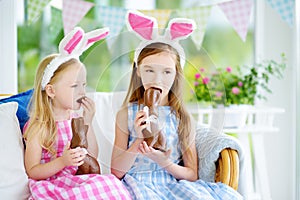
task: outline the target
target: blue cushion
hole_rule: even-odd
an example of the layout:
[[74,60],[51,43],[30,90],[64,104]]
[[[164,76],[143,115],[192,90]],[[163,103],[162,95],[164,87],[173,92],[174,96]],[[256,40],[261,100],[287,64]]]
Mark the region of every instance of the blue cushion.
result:
[[29,119],[27,107],[32,95],[33,91],[33,89],[30,89],[30,90],[14,95],[7,98],[1,99],[0,100],[0,104],[9,102],[13,102],[13,101],[18,103],[18,109],[16,114],[19,121],[20,127],[22,131],[24,125],[28,120]]

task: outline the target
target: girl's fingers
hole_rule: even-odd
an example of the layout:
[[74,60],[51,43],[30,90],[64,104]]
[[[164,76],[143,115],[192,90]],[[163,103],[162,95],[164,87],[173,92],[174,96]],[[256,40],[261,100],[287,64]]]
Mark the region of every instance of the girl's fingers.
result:
[[85,104],[93,105],[94,101],[91,99],[87,97],[85,98],[81,101]]
[[149,151],[154,152],[152,151],[156,151],[155,150],[153,147],[149,146],[148,145]]
[[150,148],[149,147],[145,141],[143,141],[142,144],[143,144],[143,148],[144,148],[146,153],[150,152]]
[[145,112],[143,111],[138,111],[136,115],[135,121],[136,119],[136,121],[144,117],[145,117]]
[[144,147],[142,143],[141,142],[139,149],[139,150],[142,154],[145,153]]
[[76,147],[78,148],[72,149],[70,151],[70,155],[72,159],[80,158],[81,157],[85,157],[86,154],[85,153],[80,147]]
[[77,147],[69,150],[70,152],[70,154],[75,154],[82,151],[80,147]]
[[77,163],[76,162],[75,166],[81,166],[84,162],[85,161],[81,161]]
[[140,129],[142,130],[147,127],[147,124],[142,122],[144,122],[144,119],[141,119],[137,121],[137,123]]
[[145,115],[141,115],[140,117],[136,119],[136,122],[138,126],[139,126],[144,128],[148,125],[145,123],[146,117]]
[[95,105],[93,101],[89,99],[84,99],[82,102],[82,106],[85,111],[90,113],[94,113],[95,111]]
[[82,100],[82,102],[83,106],[87,108],[88,109],[93,109],[94,107],[94,101],[93,101],[90,99],[86,98]]
[[82,161],[85,157],[85,155],[80,155],[78,156],[74,158],[73,157],[73,161],[77,163],[78,162]]
[[79,154],[81,155],[76,155],[76,157],[73,157],[71,163],[72,161],[72,165],[75,166],[79,166],[83,164],[84,162],[84,158],[87,156],[84,154]]

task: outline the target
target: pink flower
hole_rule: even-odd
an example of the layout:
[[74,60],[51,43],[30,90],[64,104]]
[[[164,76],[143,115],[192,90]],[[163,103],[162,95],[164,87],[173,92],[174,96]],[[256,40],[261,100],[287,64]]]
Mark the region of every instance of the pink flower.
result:
[[196,73],[195,75],[195,79],[199,79],[201,77],[200,73]]
[[231,73],[232,69],[229,65],[226,69],[227,72],[230,73]]
[[195,81],[194,84],[194,86],[198,86],[199,84],[199,82]]
[[238,84],[239,87],[242,87],[243,86],[243,82],[239,81]]
[[210,79],[208,77],[204,77],[202,80],[202,83],[206,85],[207,84],[209,83]]
[[239,88],[235,87],[232,88],[232,93],[236,95],[239,94],[240,91]]
[[200,68],[200,72],[205,72],[205,69],[204,68]]
[[223,93],[218,91],[216,92],[215,93],[216,98],[217,97],[221,97],[223,94]]

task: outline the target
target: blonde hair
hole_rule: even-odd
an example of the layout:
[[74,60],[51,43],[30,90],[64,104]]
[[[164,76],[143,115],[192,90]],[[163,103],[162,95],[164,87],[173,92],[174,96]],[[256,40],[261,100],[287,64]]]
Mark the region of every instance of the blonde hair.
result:
[[[47,66],[54,58],[58,56],[57,54],[53,54],[46,57],[40,62],[36,74],[34,84],[34,89],[29,105],[29,115],[30,119],[27,127],[24,134],[24,140],[30,140],[33,136],[38,135],[41,146],[53,155],[56,155],[56,152],[54,148],[54,145],[56,141],[57,133],[57,129],[52,110],[51,99],[47,94],[45,90],[42,90],[41,84],[44,72]],[[77,62],[81,62],[76,59],[72,59],[60,65],[51,78],[49,84],[53,84],[59,79],[60,75],[66,71],[68,67]]]
[[179,141],[181,146],[182,152],[187,151],[191,153],[190,149],[188,148],[191,141],[192,141],[191,132],[191,121],[190,116],[186,109],[184,105],[182,92],[183,90],[183,79],[184,75],[180,63],[180,58],[177,52],[174,48],[167,44],[163,43],[152,43],[145,47],[141,52],[137,60],[137,63],[133,63],[133,68],[130,82],[128,92],[122,106],[126,106],[130,102],[140,102],[143,98],[145,89],[144,89],[141,78],[137,75],[137,71],[138,67],[142,60],[148,56],[158,54],[163,52],[167,52],[171,55],[175,55],[175,60],[176,74],[174,82],[170,90],[168,95],[169,105],[175,114],[179,121],[178,131]]

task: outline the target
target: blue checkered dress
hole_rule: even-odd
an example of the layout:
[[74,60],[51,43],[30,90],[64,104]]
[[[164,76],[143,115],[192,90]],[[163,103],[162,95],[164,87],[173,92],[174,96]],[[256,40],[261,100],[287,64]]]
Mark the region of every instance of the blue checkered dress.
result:
[[[238,200],[243,199],[237,192],[227,185],[220,183],[210,183],[199,180],[195,182],[192,182],[184,180],[178,180],[176,179],[164,169],[150,159],[142,155],[138,155],[132,167],[124,177],[122,181],[129,191],[133,198],[138,200],[145,199],[169,200],[174,199],[195,199],[212,200],[216,199],[225,200]],[[175,115],[171,111],[170,106],[161,106],[159,109],[159,117],[162,129],[167,138],[167,149],[171,148],[172,152],[169,158],[175,163],[179,163],[181,156],[181,152],[178,143],[178,136],[177,131],[178,123]],[[134,129],[134,119],[138,110],[138,104],[129,104],[128,109],[128,129],[130,133],[129,142],[129,147],[136,137],[136,133]]]

